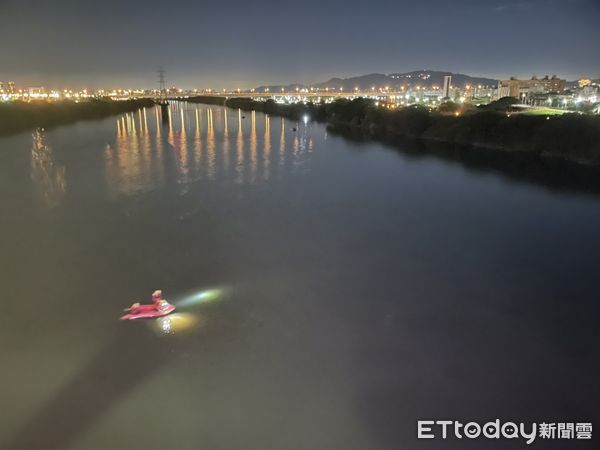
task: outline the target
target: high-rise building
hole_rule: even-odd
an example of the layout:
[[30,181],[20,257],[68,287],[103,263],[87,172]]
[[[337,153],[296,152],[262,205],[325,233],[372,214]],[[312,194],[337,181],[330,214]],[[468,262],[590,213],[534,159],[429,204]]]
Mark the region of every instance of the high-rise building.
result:
[[8,93],[10,94],[14,94],[15,92],[15,82],[13,81],[9,81],[8,84]]
[[4,84],[1,80],[0,82],[0,93],[3,93],[4,91]]
[[450,96],[450,90],[452,78],[452,76],[444,76],[443,88],[442,95],[443,98],[449,98]]

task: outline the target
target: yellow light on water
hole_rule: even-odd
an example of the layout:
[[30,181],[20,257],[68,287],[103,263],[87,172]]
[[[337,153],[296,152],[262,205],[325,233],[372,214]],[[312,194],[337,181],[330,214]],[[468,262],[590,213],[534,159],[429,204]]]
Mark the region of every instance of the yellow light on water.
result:
[[188,313],[178,313],[176,312],[169,315],[156,319],[155,321],[149,322],[154,330],[161,335],[172,335],[191,331],[200,327],[204,321],[202,317]]

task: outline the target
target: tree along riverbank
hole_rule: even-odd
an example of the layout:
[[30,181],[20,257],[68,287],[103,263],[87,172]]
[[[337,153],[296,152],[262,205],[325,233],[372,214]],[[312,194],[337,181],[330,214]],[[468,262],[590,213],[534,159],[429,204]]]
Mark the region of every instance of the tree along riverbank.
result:
[[600,116],[581,114],[545,115],[532,115],[510,112],[510,103],[503,99],[481,108],[458,107],[450,114],[447,107],[440,107],[440,111],[419,106],[391,109],[376,106],[372,100],[361,98],[352,100],[340,99],[328,104],[278,104],[272,100],[258,101],[248,98],[232,98],[205,96],[181,99],[189,102],[220,105],[245,110],[253,110],[298,120],[304,115],[308,115],[310,119],[325,122],[338,132],[348,132],[379,140],[388,140],[401,137],[413,138],[489,149],[490,150],[524,154],[532,158],[557,159],[587,165],[600,167]]
[[75,122],[79,120],[87,120],[100,119],[113,115],[137,110],[143,107],[154,107],[154,102],[149,99],[141,99],[120,101],[104,100],[91,100],[76,102],[66,100],[54,102],[20,102],[0,103],[0,135],[6,135],[13,134],[39,127],[51,127]]

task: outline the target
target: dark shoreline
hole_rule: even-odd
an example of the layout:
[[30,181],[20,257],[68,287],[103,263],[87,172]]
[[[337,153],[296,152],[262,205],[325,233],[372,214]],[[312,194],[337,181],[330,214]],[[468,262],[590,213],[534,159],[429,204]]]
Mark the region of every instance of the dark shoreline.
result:
[[470,147],[475,150],[482,149],[487,156],[491,152],[511,154],[533,160],[548,160],[593,167],[600,171],[600,117],[591,115],[567,114],[560,116],[547,116],[519,115],[485,109],[468,112],[459,116],[443,114],[432,112],[422,107],[407,107],[396,111],[374,106],[368,99],[341,100],[328,104],[302,104],[282,105],[270,100],[263,102],[245,98],[233,98],[200,96],[182,99],[187,102],[219,105],[248,111],[253,110],[298,120],[305,114],[313,120],[326,123],[336,130],[379,141],[387,141],[404,138]]
[[[557,158],[540,158],[533,154],[522,152],[505,152],[483,147],[479,147],[403,137],[388,137],[376,140],[391,151],[397,152],[410,159],[415,160],[431,158],[439,159],[453,164],[457,164],[474,173],[492,173],[517,182],[532,184],[556,191],[567,193],[587,194],[595,196],[600,195],[600,171],[598,167],[579,164]],[[354,142],[359,146],[364,143],[374,142],[372,138],[348,128],[329,125],[327,129],[331,133]]]
[[48,128],[71,123],[81,120],[90,120],[101,119],[112,115],[135,111],[144,107],[151,107],[155,105],[154,101],[147,99],[116,101],[108,100],[89,100],[78,102],[69,101],[47,102],[34,102],[28,103],[24,102],[0,103],[0,136],[4,136],[18,133],[40,127]]

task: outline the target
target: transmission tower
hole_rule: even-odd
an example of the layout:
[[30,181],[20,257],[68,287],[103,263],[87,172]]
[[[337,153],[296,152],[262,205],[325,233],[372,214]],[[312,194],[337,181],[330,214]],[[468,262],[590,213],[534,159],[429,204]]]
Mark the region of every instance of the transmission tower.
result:
[[158,69],[158,73],[159,89],[160,98],[163,99],[166,97],[166,81],[165,76],[166,72],[162,66],[161,65]]

